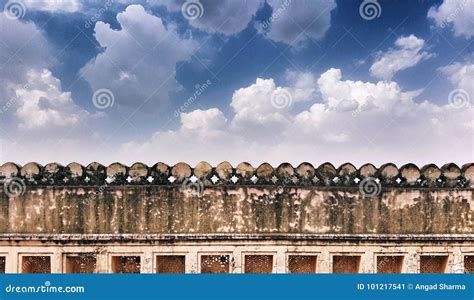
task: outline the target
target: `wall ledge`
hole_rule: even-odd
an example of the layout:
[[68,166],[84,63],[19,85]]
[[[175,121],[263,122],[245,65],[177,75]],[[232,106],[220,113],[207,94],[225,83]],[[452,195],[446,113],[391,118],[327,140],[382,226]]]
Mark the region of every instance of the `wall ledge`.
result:
[[256,241],[263,241],[267,240],[274,241],[278,240],[285,241],[305,241],[350,242],[358,241],[389,242],[461,242],[474,242],[474,234],[308,234],[304,233],[298,234],[274,234],[270,233],[254,234],[230,234],[226,233],[194,234],[29,234],[5,233],[0,235],[0,242],[8,241],[15,242],[30,241],[53,242],[76,242],[80,243],[101,242],[147,242],[162,241],[166,242],[179,241],[224,241],[233,240]]

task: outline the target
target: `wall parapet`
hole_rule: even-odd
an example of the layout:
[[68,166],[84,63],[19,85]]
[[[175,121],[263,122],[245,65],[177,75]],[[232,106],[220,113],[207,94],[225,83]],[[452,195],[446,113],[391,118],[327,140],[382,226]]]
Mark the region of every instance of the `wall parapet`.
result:
[[229,162],[223,162],[214,167],[206,162],[201,162],[193,168],[182,161],[172,166],[159,162],[150,167],[142,163],[135,163],[131,166],[127,166],[120,163],[113,163],[107,167],[95,162],[85,166],[74,162],[64,166],[57,163],[50,163],[44,166],[37,163],[31,162],[21,166],[10,161],[0,166],[0,180],[5,183],[14,178],[21,181],[26,185],[37,186],[79,186],[124,185],[158,185],[197,184],[204,186],[235,185],[245,185],[256,186],[260,185],[291,186],[359,186],[363,180],[369,178],[381,186],[392,187],[474,188],[474,163],[467,163],[460,167],[453,163],[449,163],[439,167],[434,164],[429,164],[420,168],[411,163],[398,167],[392,163],[383,164],[378,168],[369,163],[363,165],[358,169],[350,163],[346,163],[337,168],[330,163],[326,162],[317,167],[305,162],[295,167],[288,163],[282,163],[276,168],[265,162],[256,168],[248,163],[243,162],[234,167]]
[[106,167],[94,162],[86,167],[73,162],[65,167],[55,163],[42,166],[32,162],[21,167],[10,162],[0,167],[4,188],[0,192],[0,233],[103,234],[175,234],[216,233],[239,234],[263,233],[360,234],[465,234],[474,232],[474,166],[471,162],[460,168],[452,163],[440,167],[429,165],[419,168],[411,163],[398,168],[393,164],[385,164],[378,168],[370,164],[366,164],[357,169],[352,164],[344,164],[337,169],[331,164],[325,163],[317,167],[304,163],[295,168],[287,162],[275,168],[266,162],[255,169],[250,164],[242,163],[235,168],[225,161],[215,167],[203,162],[193,168],[182,162],[171,167],[159,162],[151,167],[138,163],[128,166],[116,163]]

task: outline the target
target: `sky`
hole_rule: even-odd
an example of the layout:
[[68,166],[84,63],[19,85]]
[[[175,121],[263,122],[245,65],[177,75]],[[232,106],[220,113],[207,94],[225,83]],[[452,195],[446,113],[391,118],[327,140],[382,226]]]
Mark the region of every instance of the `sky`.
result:
[[255,166],[267,161],[275,166],[283,162],[320,164],[327,161],[337,166],[349,161],[357,166],[370,162],[378,166],[386,162],[422,164],[455,162],[460,165],[474,161],[474,0],[364,0],[267,0],[263,1],[213,0],[84,1],[36,0],[1,0],[0,20],[0,163],[11,161],[22,164],[32,161],[44,164],[51,162],[66,164],[74,161],[84,164],[97,161],[103,164],[143,162],[151,165],[159,161],[172,164],[183,161],[193,165],[205,160],[214,165],[227,160],[235,165],[246,160]]

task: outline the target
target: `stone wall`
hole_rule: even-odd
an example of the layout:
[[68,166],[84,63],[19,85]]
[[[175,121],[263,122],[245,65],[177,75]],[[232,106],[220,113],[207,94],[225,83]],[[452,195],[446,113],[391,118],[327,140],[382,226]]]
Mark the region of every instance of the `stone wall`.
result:
[[4,183],[4,189],[0,194],[0,234],[24,233],[151,234],[195,234],[223,233],[230,234],[277,233],[336,234],[472,234],[474,230],[474,163],[467,164],[460,168],[454,164],[447,164],[439,168],[432,164],[419,168],[411,163],[398,168],[393,164],[386,164],[378,168],[368,163],[357,170],[352,164],[345,164],[338,168],[326,163],[316,168],[306,162],[295,168],[286,162],[275,169],[267,163],[255,168],[244,162],[233,168],[227,161],[215,167],[203,162],[192,168],[183,162],[170,167],[160,162],[151,167],[138,163],[128,167],[118,163],[105,167],[95,162],[85,167],[73,162],[65,167],[54,163],[43,166],[31,162],[22,167],[10,162],[0,166],[0,177]]

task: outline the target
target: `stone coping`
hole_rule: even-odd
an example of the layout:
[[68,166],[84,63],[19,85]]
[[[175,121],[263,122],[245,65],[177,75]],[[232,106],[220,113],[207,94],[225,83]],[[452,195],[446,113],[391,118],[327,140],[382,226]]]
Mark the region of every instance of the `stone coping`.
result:
[[404,187],[431,187],[440,188],[445,187],[474,188],[474,163],[467,163],[460,167],[453,163],[449,163],[439,167],[434,164],[429,164],[420,168],[411,163],[398,167],[392,163],[386,163],[377,168],[370,163],[362,165],[358,170],[352,163],[346,163],[336,168],[330,163],[324,163],[317,167],[305,162],[295,167],[288,163],[283,163],[275,167],[265,162],[256,168],[245,162],[241,163],[234,167],[228,162],[223,162],[214,167],[206,162],[200,162],[194,168],[183,162],[178,163],[172,166],[159,162],[150,167],[142,163],[135,163],[129,166],[118,163],[113,163],[107,167],[95,162],[85,166],[74,162],[64,166],[57,163],[50,163],[44,166],[37,163],[31,162],[21,166],[10,161],[0,166],[0,180],[4,182],[15,180],[24,185],[53,186],[97,186],[120,185],[175,185],[179,184],[208,186],[221,185],[262,185],[285,186],[358,186],[367,179],[383,186]]
[[314,234],[298,233],[282,234],[276,233],[232,234],[224,233],[198,234],[194,233],[190,234],[29,234],[8,233],[4,234],[0,234],[0,241],[11,241],[18,242],[22,241],[61,242],[82,242],[86,243],[91,242],[129,242],[178,241],[227,241],[231,240],[260,241],[273,241],[277,240],[286,241],[342,241],[355,242],[359,241],[392,242],[474,242],[474,234]]

